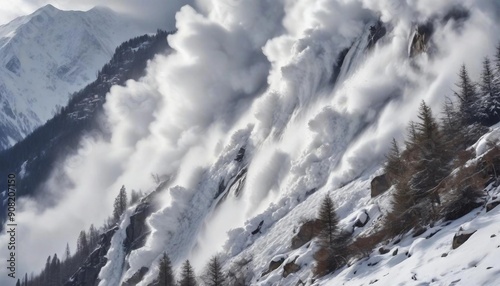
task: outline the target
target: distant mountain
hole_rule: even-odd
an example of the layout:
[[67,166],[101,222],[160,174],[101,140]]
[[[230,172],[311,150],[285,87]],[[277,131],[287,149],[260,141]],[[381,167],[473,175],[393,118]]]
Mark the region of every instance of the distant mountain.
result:
[[[42,198],[50,200],[46,193],[39,192],[41,184],[46,181],[57,161],[77,150],[80,139],[86,134],[91,133],[98,135],[103,133],[97,121],[98,116],[106,99],[106,95],[114,85],[124,85],[127,80],[132,79],[136,80],[144,75],[148,60],[152,59],[156,54],[168,52],[167,32],[157,31],[156,35],[143,35],[127,41],[120,45],[109,62],[105,64],[97,74],[97,79],[73,95],[68,104],[60,109],[56,115],[12,147],[0,152],[0,174],[5,176],[12,171],[19,174],[18,180],[17,197],[29,196]],[[0,198],[2,209],[5,205],[5,189],[0,187]],[[2,223],[6,213],[0,212],[0,220]],[[0,232],[2,228],[0,224]]]
[[30,15],[17,18],[9,23],[0,27],[0,150],[11,146],[26,136],[36,128],[51,118],[60,107],[66,105],[70,94],[79,90],[96,78],[96,73],[112,56],[116,47],[126,40],[145,32],[140,29],[129,19],[106,8],[97,7],[85,12],[77,11],[62,11],[48,4]]

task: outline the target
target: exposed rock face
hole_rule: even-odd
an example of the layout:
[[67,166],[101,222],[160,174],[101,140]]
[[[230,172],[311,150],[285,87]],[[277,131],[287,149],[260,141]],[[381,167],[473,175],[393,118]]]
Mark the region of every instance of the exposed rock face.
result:
[[385,192],[390,188],[390,184],[389,182],[386,174],[384,174],[374,178],[371,183],[371,196],[372,198],[377,196]]
[[264,276],[279,268],[283,263],[285,260],[285,258],[283,257],[276,260],[271,261],[271,262],[267,271],[262,274],[262,276]]
[[[115,227],[101,235],[101,242],[98,248],[92,252],[85,262],[64,286],[89,286],[93,285],[97,286],[99,283],[98,275],[102,267],[104,267],[107,261],[106,255],[111,245],[111,239],[119,227]],[[133,250],[142,247],[149,232],[145,222],[146,218],[156,210],[152,202],[160,190],[164,187],[162,183],[156,191],[141,200],[134,213],[130,218],[130,223],[126,230],[127,236],[123,245],[127,254]],[[149,268],[142,268],[127,281],[122,285],[136,285],[144,276],[147,272]]]
[[111,240],[114,234],[118,229],[118,225],[105,233],[101,235],[101,240],[98,248],[91,253],[85,262],[70,279],[63,285],[68,286],[84,286],[99,285],[98,275],[102,267],[104,267],[107,261],[106,255],[111,245]]
[[432,35],[434,31],[434,28],[432,23],[425,23],[427,24],[422,24],[417,26],[415,30],[415,33],[412,40],[410,48],[410,57],[413,57],[419,54],[427,52],[428,46],[428,44]]
[[382,37],[386,35],[387,31],[386,27],[385,27],[381,21],[378,21],[376,24],[370,27],[370,32],[368,40],[368,48],[372,48]]
[[496,206],[500,205],[500,199],[494,199],[494,200],[489,202],[489,203],[486,204],[486,212],[488,212],[495,208]]
[[285,278],[289,275],[293,273],[294,273],[298,272],[301,268],[299,265],[295,264],[295,263],[296,258],[294,261],[288,263],[284,266],[283,277]]
[[297,234],[292,238],[291,247],[292,249],[296,249],[302,246],[314,238],[314,237],[318,236],[321,231],[321,223],[320,221],[316,219],[317,220],[310,220],[305,222],[300,228]]
[[455,249],[459,247],[469,239],[476,231],[475,229],[474,231],[470,231],[464,232],[466,231],[459,231],[458,234],[457,232],[453,238],[452,249]]
[[143,200],[137,207],[134,213],[130,218],[130,223],[126,230],[127,237],[124,242],[124,246],[128,252],[138,248],[144,245],[145,240],[149,232],[145,223],[146,218],[153,212],[151,204],[148,200]]
[[146,267],[142,267],[139,271],[135,273],[132,277],[122,284],[122,286],[134,286],[138,284],[142,279],[149,269]]

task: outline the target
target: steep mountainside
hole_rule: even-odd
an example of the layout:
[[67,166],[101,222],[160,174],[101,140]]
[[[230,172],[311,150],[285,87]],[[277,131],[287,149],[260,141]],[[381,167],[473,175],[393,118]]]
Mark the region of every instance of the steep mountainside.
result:
[[12,146],[54,115],[57,110],[67,104],[70,95],[95,79],[96,73],[111,57],[116,47],[124,41],[145,32],[136,27],[131,20],[106,8],[95,8],[86,12],[72,11],[61,11],[49,4],[30,15],[18,18],[0,28],[0,150]]
[[[156,35],[150,36],[144,35],[125,42],[117,48],[111,60],[99,72],[96,80],[72,96],[67,106],[63,107],[55,116],[32,133],[9,149],[0,152],[0,174],[5,176],[13,172],[19,174],[18,179],[17,197],[32,196],[38,197],[38,201],[51,201],[50,192],[42,185],[57,165],[59,159],[73,153],[78,149],[80,140],[86,135],[103,136],[103,131],[97,120],[98,116],[102,111],[102,107],[106,100],[106,95],[114,85],[124,85],[127,80],[139,78],[144,75],[147,62],[157,54],[165,53],[169,50],[166,38],[168,33],[159,30]],[[2,205],[5,206],[5,189],[1,190]],[[1,213],[0,217],[2,221],[6,213]]]
[[[500,280],[499,248],[500,144],[500,77],[500,2],[491,0],[479,1],[458,0],[428,1],[359,0],[255,1],[202,1],[203,7],[183,7],[176,16],[176,31],[167,37],[171,52],[153,58],[143,77],[109,89],[98,123],[87,128],[87,136],[72,136],[75,152],[66,153],[59,135],[72,132],[73,125],[56,125],[32,136],[52,134],[45,145],[27,156],[33,146],[22,142],[6,152],[5,162],[13,161],[21,192],[29,193],[30,176],[45,191],[19,199],[16,220],[19,232],[17,257],[31,257],[18,263],[19,273],[42,271],[32,279],[35,285],[164,286],[170,263],[176,280],[197,280],[201,286],[225,285],[212,281],[225,279],[227,285],[293,286],[346,285],[497,285]],[[71,104],[60,112],[72,120],[86,120],[86,106],[94,101],[93,92],[85,93],[83,104]],[[10,237],[4,231],[0,236],[0,244],[6,243]],[[61,259],[66,244],[73,251]],[[0,283],[7,272],[0,268]]]

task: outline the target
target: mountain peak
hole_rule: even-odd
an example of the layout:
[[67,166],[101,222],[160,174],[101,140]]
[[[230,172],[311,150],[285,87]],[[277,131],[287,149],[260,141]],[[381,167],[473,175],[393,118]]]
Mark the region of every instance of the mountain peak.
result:
[[48,4],[44,6],[35,11],[32,15],[36,15],[40,13],[54,13],[62,11],[51,4]]

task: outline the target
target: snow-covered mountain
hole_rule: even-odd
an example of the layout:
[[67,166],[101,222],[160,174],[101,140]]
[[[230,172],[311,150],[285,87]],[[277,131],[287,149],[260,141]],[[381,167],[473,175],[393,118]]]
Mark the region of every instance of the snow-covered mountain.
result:
[[[102,123],[104,135],[82,137],[78,151],[56,163],[49,178],[40,183],[53,199],[50,204],[29,198],[19,199],[17,213],[19,257],[30,257],[30,262],[20,261],[17,269],[22,273],[43,268],[49,254],[61,257],[67,243],[78,252],[68,259],[73,273],[65,273],[66,285],[157,285],[163,253],[168,254],[178,278],[183,261],[189,260],[199,276],[213,255],[219,254],[222,268],[233,285],[279,286],[284,285],[499,285],[499,212],[500,126],[481,126],[481,118],[468,123],[465,112],[484,104],[494,106],[487,92],[469,106],[462,91],[472,97],[474,86],[483,93],[485,86],[468,83],[456,86],[463,63],[473,80],[480,81],[483,57],[488,56],[499,63],[491,82],[500,83],[500,34],[500,5],[498,1],[447,0],[443,1],[345,0],[256,1],[199,1],[202,5],[182,8],[176,17],[177,29],[167,40],[173,52],[155,57],[148,66],[144,77],[110,89],[103,106]],[[315,269],[325,258],[325,242],[318,239],[318,212],[326,196],[334,201],[340,235],[349,235],[341,244],[349,251],[335,269],[323,277]],[[409,189],[398,189],[401,178],[391,179],[384,168],[393,138],[402,148],[397,157],[405,159]],[[413,192],[428,167],[445,174],[416,196]],[[131,194],[146,194],[122,210],[122,197],[116,195],[125,188]],[[89,245],[82,237],[95,235],[96,230],[86,232],[91,224],[102,225],[99,241]],[[402,214],[395,212],[398,194],[410,205]],[[447,154],[447,161],[436,167],[434,159],[422,156]],[[47,265],[37,282],[55,275]],[[453,201],[463,207],[447,212]],[[0,237],[0,245],[9,239],[5,232]]]
[[85,12],[77,11],[61,11],[50,4],[29,15],[18,18],[0,27],[0,150],[9,147],[24,137],[53,116],[59,109],[67,104],[70,95],[94,80],[97,72],[112,56],[116,47],[124,41],[144,32],[130,19],[105,8],[97,7]]

